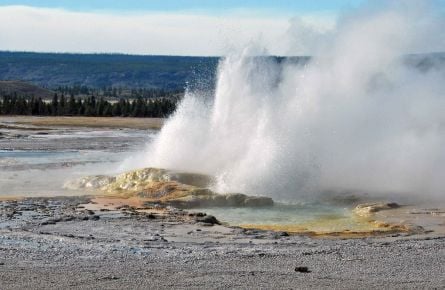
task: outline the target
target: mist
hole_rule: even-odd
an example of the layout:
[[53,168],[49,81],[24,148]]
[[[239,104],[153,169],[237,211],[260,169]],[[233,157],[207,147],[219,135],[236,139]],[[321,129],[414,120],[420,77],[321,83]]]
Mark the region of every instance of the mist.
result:
[[[445,63],[434,65],[441,57],[429,57],[429,67],[424,69],[414,60],[423,58],[412,54],[445,51],[445,25],[439,8],[433,2],[419,1],[374,1],[354,11],[349,11],[342,16],[333,30],[311,38],[317,41],[310,62],[280,61],[270,57],[257,57],[265,54],[261,49],[249,47],[239,53],[227,56],[220,61],[215,91],[210,97],[198,91],[189,90],[174,115],[168,121],[154,142],[149,145],[143,158],[132,165],[158,167],[205,173],[215,176],[217,181],[212,187],[219,192],[242,192],[247,194],[264,195],[283,200],[292,200],[330,190],[378,193],[396,193],[433,198],[443,198],[445,185]],[[298,41],[292,33],[301,34],[300,30],[291,25],[284,41],[294,45]]]

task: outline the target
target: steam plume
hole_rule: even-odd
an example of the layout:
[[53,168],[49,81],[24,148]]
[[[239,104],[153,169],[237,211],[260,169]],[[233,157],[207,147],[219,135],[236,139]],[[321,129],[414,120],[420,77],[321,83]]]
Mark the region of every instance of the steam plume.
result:
[[424,1],[382,2],[378,5],[370,5],[345,15],[339,21],[335,29],[323,37],[324,41],[309,62],[297,62],[291,59],[281,62],[269,57],[252,57],[252,50],[246,49],[242,54],[229,56],[221,60],[214,98],[208,98],[197,92],[188,92],[175,114],[167,123],[156,140],[148,149],[143,165],[177,169],[207,173],[218,177],[214,188],[221,192],[239,192],[268,195],[280,199],[289,199],[332,189],[378,192],[404,192],[438,197],[443,196],[445,187],[445,65],[443,54],[419,56],[409,53],[443,50],[445,26],[432,1],[426,5]]

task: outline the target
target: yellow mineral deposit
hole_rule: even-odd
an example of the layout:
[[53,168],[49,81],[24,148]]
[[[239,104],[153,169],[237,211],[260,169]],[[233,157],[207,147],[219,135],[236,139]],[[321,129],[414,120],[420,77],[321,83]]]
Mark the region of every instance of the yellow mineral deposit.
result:
[[307,236],[324,238],[322,237],[360,238],[370,236],[388,235],[400,233],[417,234],[422,233],[422,229],[418,227],[412,227],[408,225],[396,224],[391,224],[381,221],[375,221],[371,219],[352,217],[351,218],[339,220],[323,219],[318,219],[311,222],[303,223],[296,225],[283,225],[275,224],[271,225],[257,224],[247,224],[241,225],[241,227],[251,229],[257,229],[277,231],[282,231],[291,234],[307,235]]
[[[256,207],[273,206],[274,202],[270,197],[249,196],[241,193],[230,193],[222,194],[214,192],[208,188],[214,180],[211,176],[201,174],[189,173],[157,168],[144,168],[123,173],[116,176],[90,176],[66,183],[65,187],[71,189],[85,189],[104,195],[96,200],[101,204],[128,205],[139,207],[156,204],[188,209],[203,207]],[[403,232],[408,233],[414,232],[419,233],[420,228],[407,225],[375,220],[374,214],[381,211],[394,209],[400,206],[395,203],[371,203],[359,204],[352,211],[351,216],[341,218],[329,216],[321,217],[311,221],[297,224],[240,224],[244,228],[283,231],[290,233],[307,235],[317,237],[361,237],[373,235],[384,235]]]
[[69,182],[65,184],[65,187],[71,189],[87,189],[97,192],[104,193],[110,196],[123,197],[129,198],[136,197],[147,203],[159,203],[165,205],[169,205],[181,208],[191,208],[213,206],[238,206],[254,207],[269,206],[273,205],[273,200],[268,197],[249,196],[239,193],[232,193],[222,194],[216,193],[207,188],[211,184],[213,179],[209,176],[200,174],[187,173],[155,168],[145,168],[124,173],[117,176],[92,176]]

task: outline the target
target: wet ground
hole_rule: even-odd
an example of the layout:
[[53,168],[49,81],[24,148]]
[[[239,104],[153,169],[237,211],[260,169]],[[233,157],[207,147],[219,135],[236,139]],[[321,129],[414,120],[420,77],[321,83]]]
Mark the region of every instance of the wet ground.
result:
[[97,174],[117,173],[123,160],[135,153],[141,151],[153,137],[157,131],[126,128],[97,128],[75,127],[44,127],[25,124],[15,124],[9,119],[0,119],[0,196],[44,196],[78,194],[62,189],[64,182],[74,178]]

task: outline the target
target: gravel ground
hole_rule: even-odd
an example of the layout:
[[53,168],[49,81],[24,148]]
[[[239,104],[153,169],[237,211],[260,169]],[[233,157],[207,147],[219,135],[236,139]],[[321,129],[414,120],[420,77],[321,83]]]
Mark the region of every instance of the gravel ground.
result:
[[58,198],[32,198],[13,202],[7,201],[0,202],[0,289],[58,289],[62,288],[95,289],[199,288],[290,288],[294,289],[311,288],[365,289],[372,288],[445,288],[445,237],[433,233],[422,236],[397,235],[393,237],[373,237],[361,239],[316,239],[266,231],[246,230],[199,222],[202,217],[178,210],[138,212],[127,208],[109,211],[92,211],[78,205],[88,202],[89,197],[62,197]]

